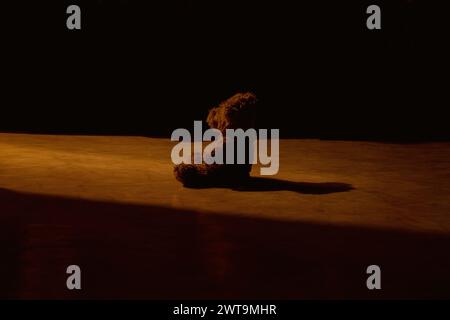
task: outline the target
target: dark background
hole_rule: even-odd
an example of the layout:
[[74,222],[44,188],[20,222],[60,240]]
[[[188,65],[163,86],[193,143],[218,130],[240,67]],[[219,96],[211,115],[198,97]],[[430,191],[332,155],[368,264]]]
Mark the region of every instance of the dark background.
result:
[[[281,128],[281,137],[311,137],[335,139],[373,139],[406,141],[450,139],[450,130],[445,111],[450,105],[448,95],[449,55],[446,11],[443,6],[444,1],[415,0],[367,1],[344,1],[168,0],[162,1],[114,0],[72,1],[2,1],[0,22],[2,67],[0,131],[49,133],[169,135],[177,127],[192,128],[194,120],[204,119],[208,109],[237,91],[253,90],[259,97],[259,125],[265,128]],[[79,4],[82,10],[82,31],[66,30],[66,9],[69,4]],[[369,31],[366,27],[366,7],[371,4],[379,4],[382,10],[382,30]]]

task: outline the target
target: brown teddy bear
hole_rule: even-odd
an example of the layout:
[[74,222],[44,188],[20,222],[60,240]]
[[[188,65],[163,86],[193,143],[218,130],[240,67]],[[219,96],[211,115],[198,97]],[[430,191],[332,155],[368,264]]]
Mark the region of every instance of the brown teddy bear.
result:
[[[175,166],[174,173],[177,180],[187,187],[235,186],[246,182],[249,178],[252,165],[246,158],[246,164],[180,164]],[[224,138],[222,146],[225,157],[226,143],[226,129],[241,129],[246,130],[255,126],[256,110],[257,97],[252,93],[247,93],[239,93],[220,103],[219,106],[215,107],[210,110],[207,118],[207,122],[210,127],[220,130]]]

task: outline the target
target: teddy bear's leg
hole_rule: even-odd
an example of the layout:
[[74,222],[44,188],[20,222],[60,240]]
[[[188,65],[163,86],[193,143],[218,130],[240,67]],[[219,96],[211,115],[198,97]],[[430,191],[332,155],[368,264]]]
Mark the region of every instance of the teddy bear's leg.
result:
[[203,165],[183,164],[179,164],[174,167],[174,172],[175,178],[179,181],[185,186],[199,186],[205,184],[207,177],[203,169]]
[[184,186],[189,187],[227,186],[232,185],[239,184],[249,178],[249,174],[251,169],[251,165],[212,165],[202,164],[198,165],[190,164],[182,164],[175,166],[174,173],[177,180],[181,182]]
[[249,179],[251,166],[245,165],[206,165],[204,164],[200,165],[182,164],[174,167],[174,173],[177,180],[187,187],[209,187],[232,186],[245,183],[248,178]]

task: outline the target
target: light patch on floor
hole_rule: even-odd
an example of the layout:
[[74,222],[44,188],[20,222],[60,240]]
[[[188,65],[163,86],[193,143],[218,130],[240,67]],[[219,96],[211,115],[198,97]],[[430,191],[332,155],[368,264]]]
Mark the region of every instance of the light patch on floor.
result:
[[[308,221],[327,224],[355,225],[446,233],[450,233],[450,143],[406,144],[392,144],[369,142],[302,140],[280,140],[280,172],[274,178],[297,182],[337,182],[352,184],[355,190],[325,194],[307,194],[290,191],[238,191],[217,188],[197,190],[184,188],[174,179],[170,154],[173,143],[168,139],[137,137],[65,136],[15,134],[0,134],[0,188],[23,192],[97,200],[152,205],[195,210],[207,214],[217,213],[248,216],[276,220]],[[259,169],[254,167],[253,174],[259,173]]]

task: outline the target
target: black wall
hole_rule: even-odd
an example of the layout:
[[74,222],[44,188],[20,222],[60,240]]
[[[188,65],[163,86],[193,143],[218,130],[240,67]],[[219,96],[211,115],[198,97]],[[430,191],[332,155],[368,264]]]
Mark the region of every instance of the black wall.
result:
[[[333,1],[179,0],[163,1],[101,0],[74,1],[7,1],[1,4],[1,31],[2,69],[0,130],[54,133],[167,135],[176,127],[192,127],[194,120],[203,119],[211,106],[237,91],[253,90],[260,98],[260,126],[267,128],[281,128],[281,136],[332,138],[408,140],[425,139],[450,139],[450,132],[445,113],[450,104],[448,96],[449,52],[444,1],[412,1],[402,0],[380,1]],[[80,4],[82,11],[82,31],[66,30],[66,7],[70,4]],[[368,4],[379,4],[382,9],[382,30],[368,31],[365,25]]]

